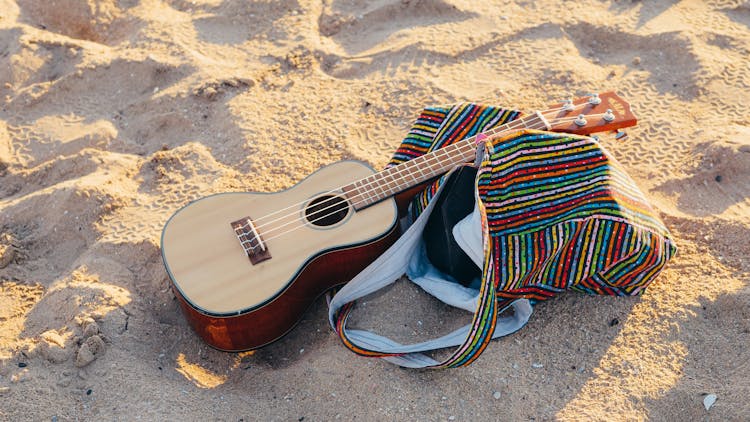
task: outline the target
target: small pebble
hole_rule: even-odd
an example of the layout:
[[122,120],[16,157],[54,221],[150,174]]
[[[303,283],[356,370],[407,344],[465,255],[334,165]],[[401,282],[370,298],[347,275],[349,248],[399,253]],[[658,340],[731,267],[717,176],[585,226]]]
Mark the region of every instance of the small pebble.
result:
[[8,245],[0,244],[0,268],[4,268],[8,266],[14,260],[15,256],[15,250],[12,246]]
[[717,175],[715,178],[715,181],[719,183],[722,182],[723,179],[721,175]]
[[609,324],[610,327],[613,327],[619,324],[619,319],[617,318],[615,318],[611,320]]
[[18,365],[19,368],[23,368],[27,367],[27,363],[23,362],[19,362]]
[[92,393],[92,389],[88,389],[86,392],[86,395],[91,395]]
[[52,363],[62,363],[68,360],[72,354],[72,351],[53,343],[45,341],[40,344],[38,348],[40,355]]
[[532,367],[537,369],[542,368],[543,368],[544,365],[540,363],[532,363]]
[[641,58],[636,56],[636,57],[633,58],[632,63],[634,65],[640,65],[641,61]]
[[79,349],[76,356],[75,365],[80,368],[86,366],[92,362],[96,359],[95,354],[91,351],[90,346],[85,342]]
[[713,406],[717,399],[717,396],[714,394],[709,394],[704,397],[704,398],[703,402],[704,406],[707,411]]
[[496,399],[496,400],[501,398],[501,393],[499,391],[495,391],[493,394],[493,398]]
[[83,334],[84,338],[88,338],[93,336],[99,333],[99,329],[98,325],[95,321],[91,320],[91,321],[87,322],[84,327]]
[[105,350],[106,346],[102,338],[98,335],[94,335],[86,339],[84,344],[88,345],[91,350],[93,354],[98,355]]
[[58,333],[54,330],[49,330],[41,334],[42,339],[44,339],[47,343],[51,343],[61,347],[65,347],[65,341],[63,337]]

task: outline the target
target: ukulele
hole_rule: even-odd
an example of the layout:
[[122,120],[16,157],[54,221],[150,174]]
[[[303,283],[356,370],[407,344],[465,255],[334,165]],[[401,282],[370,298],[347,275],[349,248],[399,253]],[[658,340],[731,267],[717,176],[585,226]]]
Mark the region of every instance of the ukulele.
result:
[[[410,198],[428,182],[460,164],[469,162],[475,159],[477,135],[379,172],[359,161],[341,161],[322,168],[289,189],[275,193],[222,193],[196,200],[175,212],[163,229],[161,240],[162,257],[174,292],[191,327],[209,346],[226,351],[238,351],[258,348],[278,339],[291,330],[314,299],[327,290],[350,280],[381,254],[397,239],[399,210],[404,209]],[[500,137],[522,129],[534,129],[587,135],[636,125],[636,120],[628,103],[612,92],[557,103],[545,111],[539,111],[484,132],[483,137]]]

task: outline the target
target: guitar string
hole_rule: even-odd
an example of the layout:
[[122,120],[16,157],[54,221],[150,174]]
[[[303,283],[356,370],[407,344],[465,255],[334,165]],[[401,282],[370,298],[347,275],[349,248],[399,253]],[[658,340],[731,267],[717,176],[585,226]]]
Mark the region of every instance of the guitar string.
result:
[[[267,239],[263,239],[265,243],[285,235],[298,229],[304,227],[304,225],[298,225],[300,226],[295,226],[290,229],[277,234]],[[304,218],[298,218],[298,219],[291,221],[276,227],[268,231],[266,235],[287,226],[304,220]],[[334,214],[339,211],[335,211],[321,216],[309,221],[310,223],[314,223]],[[369,197],[356,202],[352,202],[350,206],[355,207],[361,204],[365,204],[373,197]],[[314,212],[313,214],[319,213],[336,206],[338,204],[334,204],[324,209]],[[563,121],[568,120],[572,121],[577,118],[568,118],[552,119]],[[543,129],[545,126],[543,122],[541,127],[527,127],[530,129]],[[260,245],[251,245],[251,249],[253,250],[261,246]],[[503,132],[511,129],[507,129],[491,136],[496,136]],[[596,113],[588,116],[591,117],[597,116]],[[603,115],[603,112],[597,115]],[[556,124],[560,124],[556,120]],[[361,196],[359,194],[354,196]],[[373,189],[369,191],[375,191]]]
[[[418,165],[413,165],[409,167],[417,167],[423,178],[419,180],[415,177],[415,173],[410,171],[405,174],[400,174],[398,179],[394,178],[385,185],[389,185],[395,182],[398,185],[394,188],[389,186],[384,189],[381,183],[369,183],[366,190],[358,189],[358,193],[351,198],[361,197],[361,200],[356,201],[352,201],[352,206],[365,205],[379,195],[386,197],[404,190],[400,185],[404,182],[408,182],[408,176],[413,180],[410,186],[420,183],[444,172],[448,169],[442,168],[447,166],[449,168],[455,165],[455,158],[449,154],[454,154],[454,150],[462,154],[474,153],[475,149],[474,144],[471,137],[449,146],[435,151],[436,153],[429,158],[424,160],[433,172],[433,164],[440,166],[438,171],[434,174],[424,178],[424,173]],[[327,211],[338,207],[341,202],[331,201],[325,201],[331,203],[324,208],[314,211],[312,214],[305,217],[312,223],[316,222],[332,215],[340,211],[334,211],[327,214],[317,215]],[[284,227],[304,219],[305,218],[299,218],[270,229],[267,234]],[[510,132],[516,129],[508,127],[496,133],[492,133],[489,137],[495,137],[505,132]],[[551,119],[557,124],[570,120],[572,121],[578,118],[576,117]],[[444,162],[438,157],[441,152],[450,161]],[[544,122],[537,122],[543,125],[540,127],[528,126],[529,129],[543,129],[544,127]],[[289,214],[273,220],[274,222],[295,215]],[[255,226],[257,230],[269,226],[272,221],[260,226]],[[588,115],[592,117],[602,115],[605,113]],[[405,168],[410,166],[397,166],[391,168],[403,167]],[[437,163],[431,163],[429,162],[437,159]],[[395,173],[404,173],[401,169]],[[452,149],[450,153],[446,150]],[[309,219],[315,215],[314,219]]]
[[[275,211],[271,213],[253,219],[254,222],[259,222],[288,209],[296,208],[309,201],[305,200],[300,202]],[[368,176],[345,185],[320,194],[320,196],[330,195],[339,191],[344,187],[350,185],[356,185],[375,175],[368,175]],[[519,123],[526,117],[510,122],[495,128],[489,130],[488,133],[499,129],[506,130],[502,128],[508,125],[507,129],[511,129],[511,125]],[[556,112],[563,111],[565,106],[546,110],[540,113],[544,115]],[[289,215],[284,215],[255,227],[260,228],[279,220],[289,217]],[[569,111],[570,112],[581,107],[589,106],[589,102],[583,102],[580,104],[574,105],[574,109]],[[397,169],[403,165],[398,165],[379,172],[381,173],[393,169]],[[478,134],[466,139],[467,140],[471,140],[476,138],[479,134]],[[395,171],[399,173],[403,171],[403,168]],[[410,160],[402,164],[410,163],[415,160]],[[531,114],[527,117],[532,117],[536,114]],[[357,189],[368,185],[364,184]],[[375,182],[367,182],[371,184]]]

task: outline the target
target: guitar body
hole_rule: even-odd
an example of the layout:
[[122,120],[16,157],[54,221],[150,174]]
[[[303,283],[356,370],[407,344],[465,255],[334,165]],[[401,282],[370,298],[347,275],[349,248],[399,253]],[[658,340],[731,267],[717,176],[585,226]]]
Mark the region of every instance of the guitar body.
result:
[[347,282],[390,246],[398,236],[396,203],[392,198],[357,211],[339,187],[347,183],[370,176],[374,171],[365,164],[354,161],[342,161],[320,169],[290,189],[276,193],[225,193],[199,199],[178,210],[165,225],[162,235],[162,256],[172,283],[172,287],[191,326],[202,339],[215,348],[227,351],[255,349],[278,339],[291,329],[316,297],[332,287]]

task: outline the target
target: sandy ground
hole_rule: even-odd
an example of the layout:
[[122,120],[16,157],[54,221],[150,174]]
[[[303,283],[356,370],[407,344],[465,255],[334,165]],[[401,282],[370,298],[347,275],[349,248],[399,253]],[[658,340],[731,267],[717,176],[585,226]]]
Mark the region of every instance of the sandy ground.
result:
[[[0,0],[0,420],[10,420],[495,420],[750,420],[750,139],[750,4],[746,1],[534,1],[478,2],[459,0],[296,1],[184,0]],[[527,327],[511,337],[493,342],[474,366],[454,371],[411,371],[349,353],[327,325],[324,300],[318,300],[290,336],[255,353],[231,354],[210,349],[193,334],[175,302],[159,253],[160,230],[171,213],[194,198],[225,191],[275,191],[290,186],[319,167],[343,159],[358,159],[382,168],[422,106],[469,100],[535,110],[565,95],[617,89],[635,106],[641,120],[625,142],[606,137],[601,141],[621,161],[654,204],[678,241],[679,254],[643,297],[634,298],[591,297],[569,293],[539,306]],[[407,340],[439,332],[465,314],[451,311],[403,281],[369,301],[355,322]],[[708,393],[719,398],[708,412],[702,402]]]

